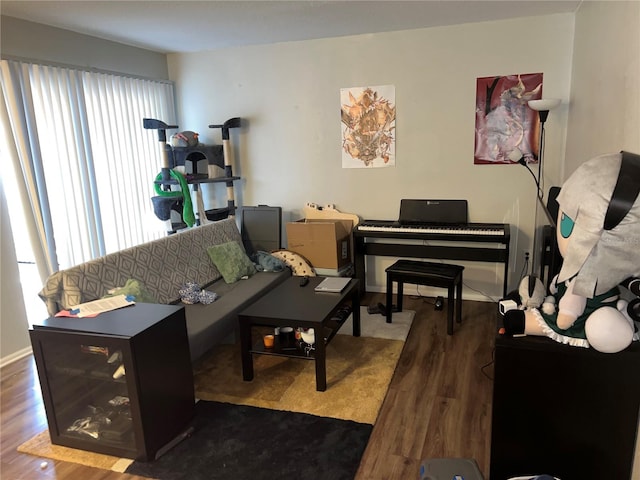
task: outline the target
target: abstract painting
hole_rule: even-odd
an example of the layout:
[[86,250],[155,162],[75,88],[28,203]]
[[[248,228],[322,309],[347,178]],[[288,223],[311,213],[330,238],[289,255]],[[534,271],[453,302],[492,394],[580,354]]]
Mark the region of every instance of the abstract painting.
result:
[[474,164],[505,164],[516,163],[508,156],[518,148],[528,163],[537,163],[539,150],[537,130],[539,125],[537,112],[529,108],[527,104],[528,100],[541,99],[543,73],[534,73],[478,78],[476,90],[476,116]]
[[342,140],[342,168],[371,168],[395,166],[395,126],[396,114],[394,86],[377,86],[373,87],[357,87],[340,89]]

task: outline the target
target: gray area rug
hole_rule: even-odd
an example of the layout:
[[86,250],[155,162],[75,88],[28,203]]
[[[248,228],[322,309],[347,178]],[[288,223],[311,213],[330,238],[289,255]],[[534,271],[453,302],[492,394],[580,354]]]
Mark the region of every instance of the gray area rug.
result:
[[[373,314],[371,315],[367,313],[367,307],[361,305],[361,336],[366,337],[379,338],[406,341],[411,325],[415,316],[415,311],[407,310],[393,313],[391,324],[386,323],[386,317],[380,314]],[[350,315],[338,332],[339,334],[352,335],[352,315]]]

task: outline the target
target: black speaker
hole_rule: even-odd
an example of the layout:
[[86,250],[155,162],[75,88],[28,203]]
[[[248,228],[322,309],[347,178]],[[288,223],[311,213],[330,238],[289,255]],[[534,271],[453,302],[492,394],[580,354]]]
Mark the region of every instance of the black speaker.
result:
[[241,232],[243,244],[248,255],[254,254],[258,251],[272,252],[281,248],[282,226],[282,212],[281,207],[275,207],[263,205],[257,206],[246,206],[241,208]]

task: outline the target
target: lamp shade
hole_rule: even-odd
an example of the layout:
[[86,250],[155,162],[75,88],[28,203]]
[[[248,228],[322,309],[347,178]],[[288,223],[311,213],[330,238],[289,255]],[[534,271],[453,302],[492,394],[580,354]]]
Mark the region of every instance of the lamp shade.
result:
[[524,157],[524,156],[520,149],[516,148],[508,155],[509,160],[510,160],[515,163],[517,162]]
[[541,99],[537,100],[528,100],[528,106],[532,109],[536,111],[548,111],[554,108],[560,104],[561,100],[559,99]]

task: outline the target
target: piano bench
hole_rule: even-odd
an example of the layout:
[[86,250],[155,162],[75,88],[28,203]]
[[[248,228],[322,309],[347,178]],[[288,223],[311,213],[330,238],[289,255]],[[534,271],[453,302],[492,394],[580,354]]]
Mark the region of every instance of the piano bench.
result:
[[397,295],[397,311],[402,311],[403,283],[408,283],[448,289],[447,308],[448,319],[447,330],[448,335],[453,335],[454,302],[457,315],[457,323],[461,323],[463,266],[439,263],[405,260],[400,260],[385,269],[387,276],[386,299],[387,308],[386,313],[386,323],[392,323],[392,308],[393,282],[398,282]]

